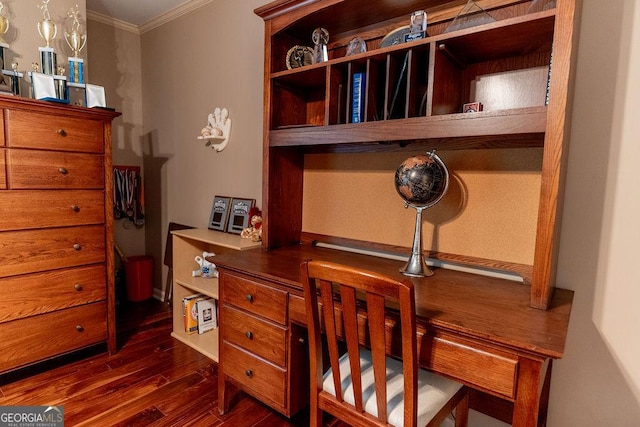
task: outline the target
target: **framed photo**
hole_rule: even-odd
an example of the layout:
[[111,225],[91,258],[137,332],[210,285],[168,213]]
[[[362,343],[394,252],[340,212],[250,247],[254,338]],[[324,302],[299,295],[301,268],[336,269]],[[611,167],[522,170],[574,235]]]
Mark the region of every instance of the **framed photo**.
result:
[[222,196],[215,196],[214,199],[210,217],[209,222],[208,228],[214,230],[225,231],[227,224],[228,219],[231,205],[231,198]]
[[237,234],[241,234],[242,230],[248,227],[250,219],[249,216],[249,211],[255,204],[255,199],[249,199],[233,198],[231,202],[230,216],[227,228],[227,232]]

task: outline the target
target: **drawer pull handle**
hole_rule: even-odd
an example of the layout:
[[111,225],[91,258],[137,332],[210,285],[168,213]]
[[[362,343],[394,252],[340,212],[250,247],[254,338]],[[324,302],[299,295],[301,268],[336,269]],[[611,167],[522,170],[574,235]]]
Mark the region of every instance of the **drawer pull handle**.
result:
[[253,303],[253,296],[251,294],[247,294],[246,296],[246,300],[251,303]]
[[253,336],[252,332],[251,331],[247,331],[245,335],[246,335],[246,337],[250,340],[252,340]]
[[68,170],[66,168],[62,167],[61,167],[58,169],[60,173],[64,175],[68,174]]
[[82,332],[84,331],[84,327],[81,325],[76,325],[76,329],[78,332]]
[[77,213],[78,212],[80,212],[80,210],[79,206],[75,205],[74,204],[71,208],[73,211]]
[[301,344],[305,344],[306,342],[306,341],[305,337],[300,337],[299,339],[298,337],[298,342]]
[[77,243],[76,242],[73,246],[73,247],[76,251],[80,251],[81,249],[81,245]]
[[249,369],[245,371],[245,375],[250,378],[253,377],[253,373],[251,369],[250,371]]
[[59,135],[64,137],[68,135],[67,134],[65,130],[63,129],[58,129],[57,132]]
[[75,284],[74,286],[75,290],[80,291],[84,290],[83,289],[82,285],[78,284]]

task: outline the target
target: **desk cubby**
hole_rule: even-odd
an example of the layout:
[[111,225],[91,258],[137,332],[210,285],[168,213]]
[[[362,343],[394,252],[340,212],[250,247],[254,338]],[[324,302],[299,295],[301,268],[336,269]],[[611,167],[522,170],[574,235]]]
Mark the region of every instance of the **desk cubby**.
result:
[[[217,255],[225,253],[259,247],[260,244],[247,239],[243,239],[238,235],[205,229],[172,230],[173,248],[173,327],[172,336],[202,353],[215,361],[218,361],[218,328],[202,333],[188,334],[185,330],[182,309],[182,302],[184,297],[199,293],[219,301],[218,279],[193,276],[193,271],[198,269],[198,265],[195,261],[195,256],[202,256],[203,252],[212,252]],[[210,260],[215,263],[215,256]]]

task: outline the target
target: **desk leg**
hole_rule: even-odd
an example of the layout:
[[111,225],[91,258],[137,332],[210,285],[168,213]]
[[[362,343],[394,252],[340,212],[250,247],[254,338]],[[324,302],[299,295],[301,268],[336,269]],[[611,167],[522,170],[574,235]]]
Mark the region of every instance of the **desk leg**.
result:
[[538,427],[538,418],[540,403],[540,395],[539,393],[543,361],[524,358],[519,359],[519,370],[517,383],[516,398],[514,405],[513,422],[512,427]]

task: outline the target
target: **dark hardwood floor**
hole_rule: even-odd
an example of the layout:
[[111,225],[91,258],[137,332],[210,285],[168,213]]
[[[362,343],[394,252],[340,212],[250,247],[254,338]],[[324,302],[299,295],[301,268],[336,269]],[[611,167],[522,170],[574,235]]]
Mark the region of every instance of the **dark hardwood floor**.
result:
[[27,405],[64,405],[65,426],[231,426],[296,427],[308,425],[308,415],[302,412],[291,421],[243,393],[237,394],[228,413],[220,417],[217,408],[217,364],[203,355],[170,336],[172,325],[170,307],[156,300],[146,302],[122,304],[118,316],[118,354],[107,356],[104,348],[95,348],[30,368],[0,376],[0,406]]

